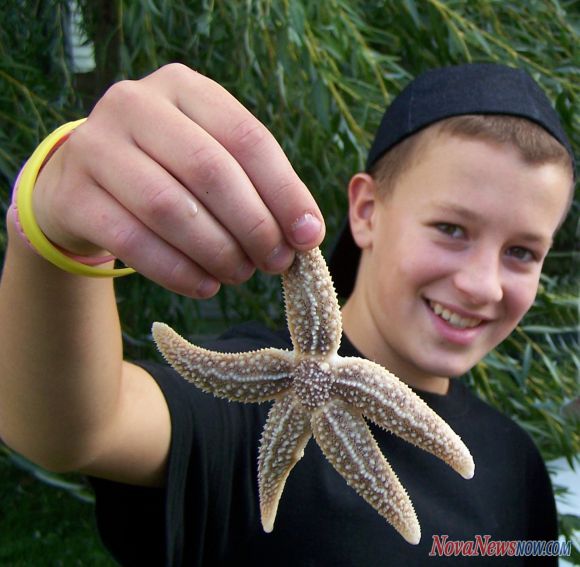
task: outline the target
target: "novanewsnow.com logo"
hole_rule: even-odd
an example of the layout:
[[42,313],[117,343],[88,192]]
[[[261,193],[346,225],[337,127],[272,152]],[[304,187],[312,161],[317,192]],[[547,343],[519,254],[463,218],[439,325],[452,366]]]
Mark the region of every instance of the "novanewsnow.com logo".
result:
[[446,557],[459,556],[494,556],[498,557],[527,556],[541,556],[548,557],[561,556],[565,557],[571,555],[571,541],[521,540],[501,541],[492,539],[490,535],[476,535],[473,540],[450,540],[448,535],[433,535],[433,541],[429,556],[442,556]]

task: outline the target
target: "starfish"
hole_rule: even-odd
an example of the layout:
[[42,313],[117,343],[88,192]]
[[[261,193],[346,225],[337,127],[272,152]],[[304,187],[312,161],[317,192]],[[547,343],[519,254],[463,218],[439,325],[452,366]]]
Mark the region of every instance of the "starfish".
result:
[[316,248],[307,252],[297,252],[294,264],[282,275],[287,320],[293,346],[293,351],[270,348],[241,353],[217,353],[191,344],[162,322],[153,324],[153,337],[164,358],[186,379],[204,391],[231,401],[246,402],[274,401],[268,415],[261,439],[258,462],[258,481],[262,526],[267,533],[272,531],[278,506],[286,480],[295,464],[299,461],[310,438],[314,437],[328,460],[353,488],[410,543],[417,544],[420,539],[420,527],[411,500],[376,443],[363,416],[392,433],[440,458],[465,478],[471,478],[475,472],[473,458],[457,434],[404,383],[380,365],[362,358],[341,357],[337,354],[342,334],[341,314],[330,274],[320,250]]

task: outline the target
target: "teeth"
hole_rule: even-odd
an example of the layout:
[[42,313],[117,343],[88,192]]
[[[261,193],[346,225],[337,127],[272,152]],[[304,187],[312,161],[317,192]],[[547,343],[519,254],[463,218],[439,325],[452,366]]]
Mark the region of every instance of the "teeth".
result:
[[482,320],[473,318],[464,318],[453,312],[445,308],[440,304],[429,300],[429,304],[434,313],[436,314],[453,326],[459,328],[472,328],[480,324]]

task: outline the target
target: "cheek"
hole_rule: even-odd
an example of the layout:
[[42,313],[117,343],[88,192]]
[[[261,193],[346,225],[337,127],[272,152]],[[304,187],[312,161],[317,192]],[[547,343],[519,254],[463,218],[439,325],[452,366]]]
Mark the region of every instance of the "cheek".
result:
[[403,255],[398,265],[398,275],[401,279],[413,284],[417,287],[428,285],[443,279],[454,273],[458,268],[458,259],[457,255],[444,253],[436,247],[427,245],[423,245],[412,250],[409,250],[407,254]]
[[505,302],[508,319],[513,323],[514,327],[522,318],[532,306],[537,292],[538,284],[536,280],[532,282],[526,282],[515,285],[508,288],[505,293]]

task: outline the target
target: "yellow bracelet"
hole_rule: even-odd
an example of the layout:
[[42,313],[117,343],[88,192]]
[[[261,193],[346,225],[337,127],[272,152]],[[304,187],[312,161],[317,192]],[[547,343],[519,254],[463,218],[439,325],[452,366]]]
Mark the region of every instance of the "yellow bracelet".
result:
[[135,273],[135,269],[129,268],[111,269],[99,268],[83,264],[67,256],[54,246],[41,230],[33,214],[32,201],[33,190],[39,173],[47,157],[57,142],[64,136],[69,133],[86,120],[85,118],[62,125],[44,139],[31,156],[22,170],[18,184],[18,191],[16,197],[16,202],[21,228],[33,248],[44,258],[61,269],[73,274],[91,277],[118,277]]

